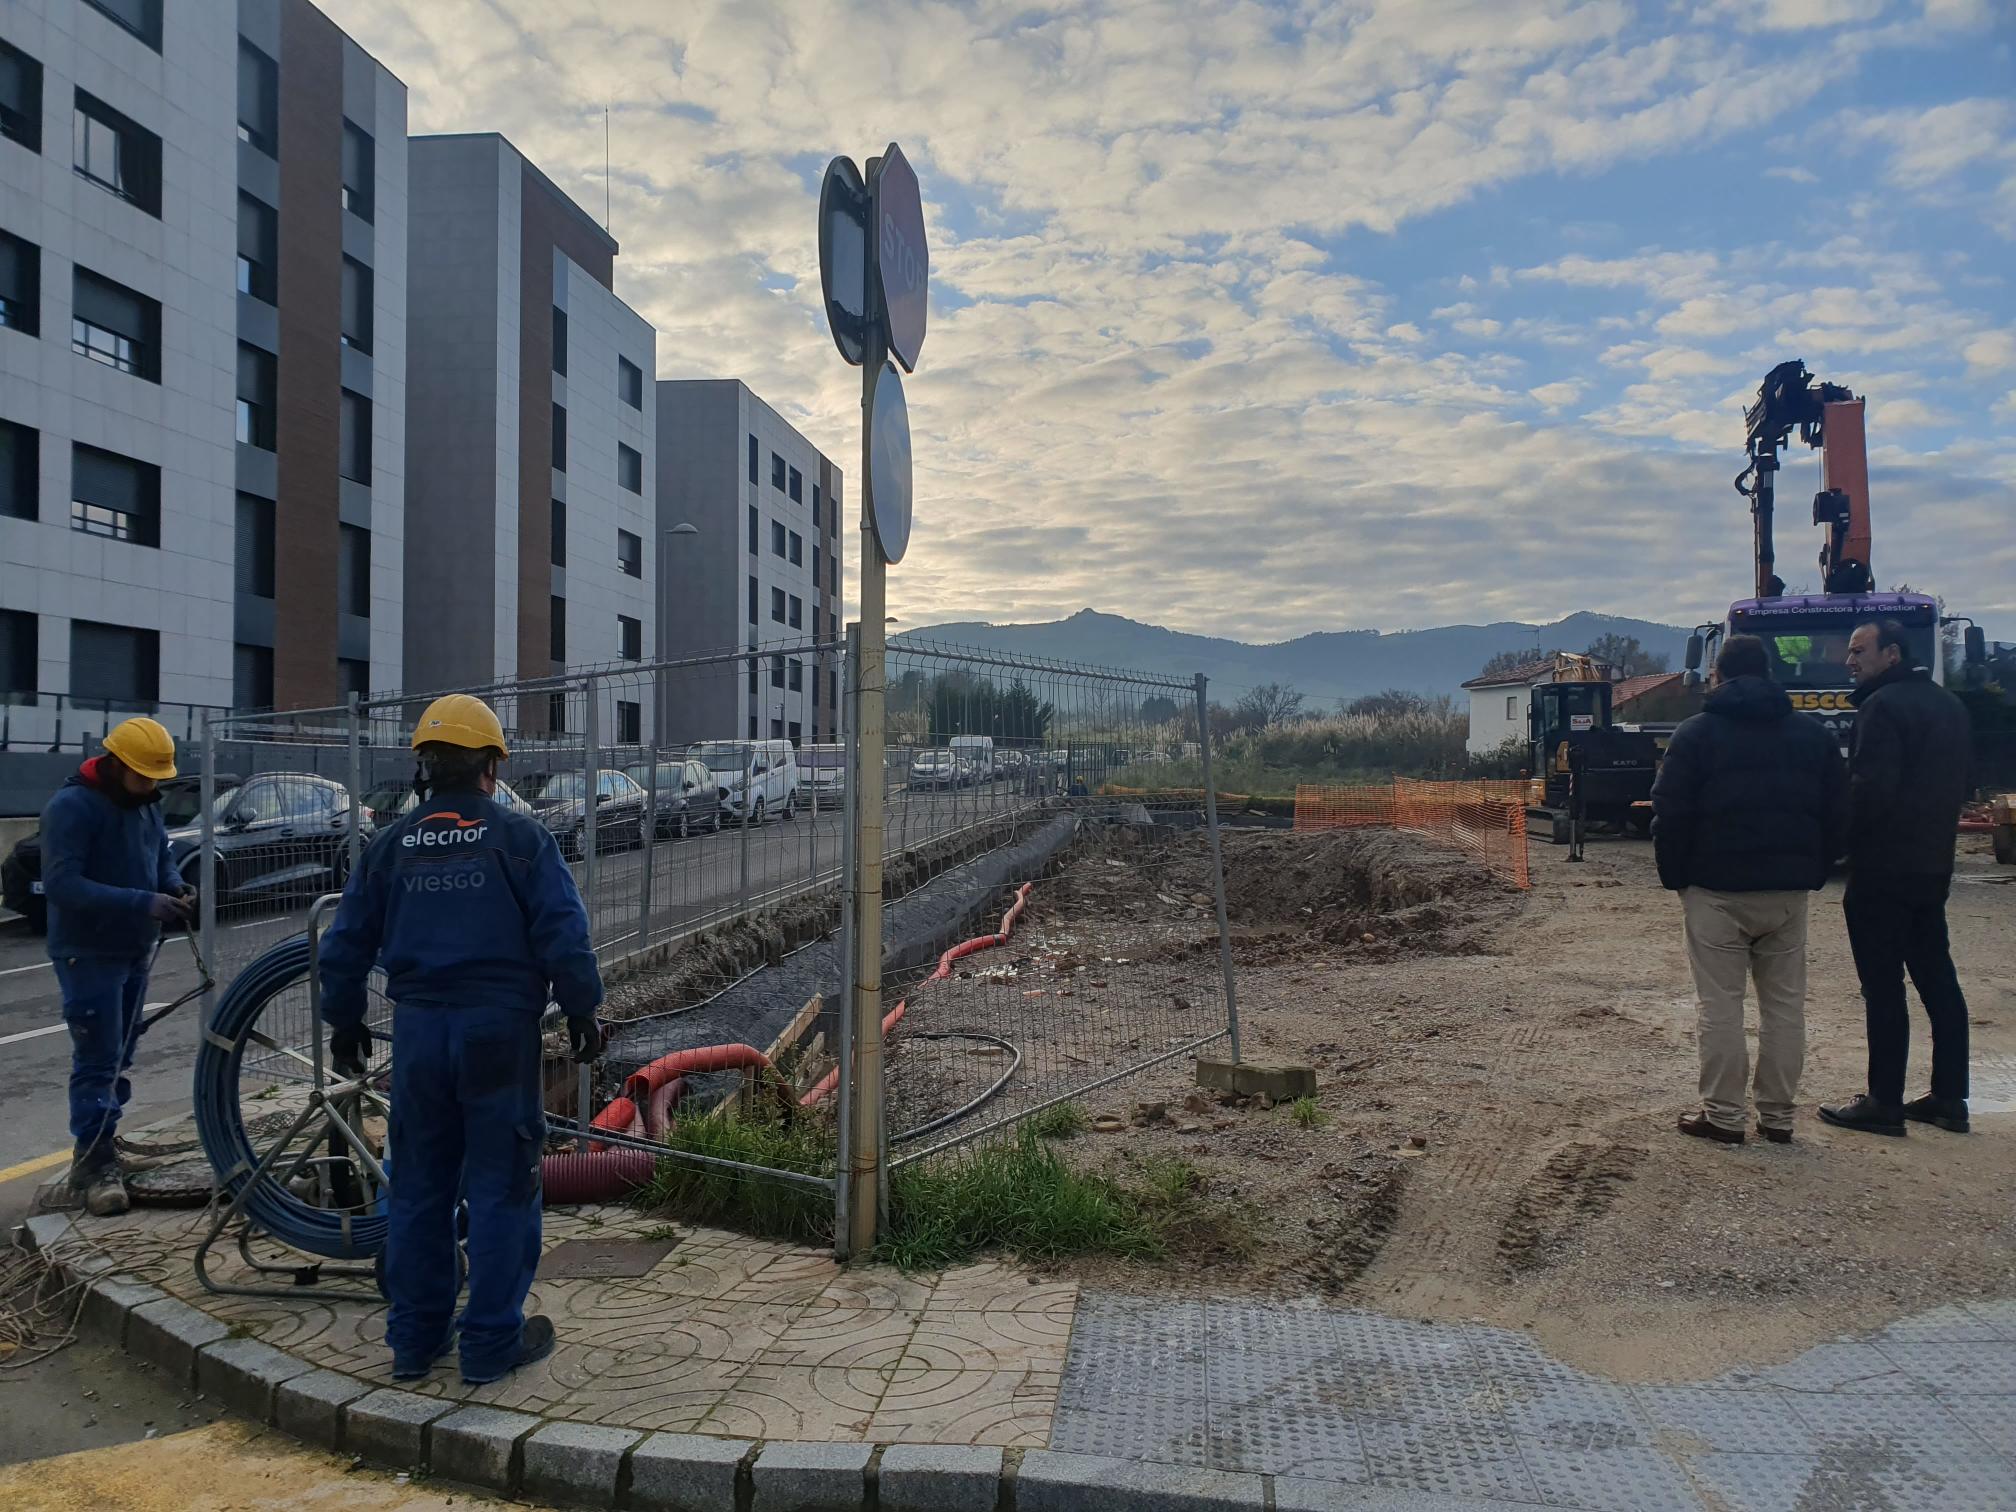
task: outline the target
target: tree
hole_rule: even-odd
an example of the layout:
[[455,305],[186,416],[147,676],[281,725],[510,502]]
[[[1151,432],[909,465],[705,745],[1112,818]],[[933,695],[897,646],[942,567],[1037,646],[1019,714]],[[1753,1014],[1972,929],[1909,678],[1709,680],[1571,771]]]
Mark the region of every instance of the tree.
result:
[[1662,654],[1648,652],[1636,637],[1612,632],[1600,636],[1587,647],[1587,655],[1609,665],[1617,677],[1625,678],[1669,671],[1669,658]]
[[1161,725],[1175,722],[1179,716],[1179,707],[1174,699],[1163,695],[1153,695],[1144,699],[1140,707],[1139,718],[1144,725]]
[[1376,693],[1362,696],[1342,703],[1340,712],[1347,716],[1390,717],[1420,712],[1428,708],[1429,700],[1421,694],[1401,689],[1387,689]]
[[1290,684],[1270,683],[1248,690],[1234,705],[1234,715],[1241,728],[1252,730],[1265,729],[1298,716],[1304,695]]
[[1543,651],[1535,648],[1512,648],[1497,653],[1487,661],[1479,675],[1480,680],[1505,677],[1523,667],[1556,654],[1552,651]]

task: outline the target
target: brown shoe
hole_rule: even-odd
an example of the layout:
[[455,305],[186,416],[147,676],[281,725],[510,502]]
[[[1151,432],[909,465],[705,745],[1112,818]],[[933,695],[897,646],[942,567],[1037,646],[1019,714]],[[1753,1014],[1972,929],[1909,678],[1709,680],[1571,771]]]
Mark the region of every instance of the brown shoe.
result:
[[1769,1142],[1776,1144],[1790,1144],[1793,1140],[1793,1130],[1774,1128],[1759,1124],[1756,1129],[1759,1136]]
[[1714,1124],[1703,1111],[1681,1115],[1676,1126],[1684,1134],[1725,1144],[1740,1145],[1745,1143],[1745,1134],[1740,1130],[1728,1130]]

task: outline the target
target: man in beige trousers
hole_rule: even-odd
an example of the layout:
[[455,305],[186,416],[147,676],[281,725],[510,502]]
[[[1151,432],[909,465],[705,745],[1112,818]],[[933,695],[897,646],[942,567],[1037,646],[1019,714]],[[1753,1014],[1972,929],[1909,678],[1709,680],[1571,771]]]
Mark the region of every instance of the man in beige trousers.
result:
[[1760,1013],[1754,1095],[1758,1133],[1771,1142],[1789,1142],[1803,1061],[1808,894],[1822,887],[1846,840],[1847,770],[1833,737],[1817,720],[1794,711],[1787,693],[1770,680],[1766,645],[1754,636],[1731,636],[1720,652],[1703,710],[1675,730],[1653,790],[1655,855],[1662,885],[1681,894],[1686,947],[1697,996],[1701,1108],[1679,1118],[1680,1133],[1728,1144],[1744,1143],[1751,1090],[1744,1013],[1746,983],[1754,977]]

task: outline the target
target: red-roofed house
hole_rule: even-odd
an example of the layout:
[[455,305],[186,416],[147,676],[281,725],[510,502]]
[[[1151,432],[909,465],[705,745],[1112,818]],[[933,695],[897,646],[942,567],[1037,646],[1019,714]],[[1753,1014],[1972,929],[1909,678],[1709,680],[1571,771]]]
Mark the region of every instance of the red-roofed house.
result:
[[1470,693],[1470,721],[1466,749],[1473,755],[1488,753],[1510,738],[1528,739],[1528,715],[1531,687],[1556,680],[1560,664],[1552,654],[1507,671],[1470,679],[1461,686]]

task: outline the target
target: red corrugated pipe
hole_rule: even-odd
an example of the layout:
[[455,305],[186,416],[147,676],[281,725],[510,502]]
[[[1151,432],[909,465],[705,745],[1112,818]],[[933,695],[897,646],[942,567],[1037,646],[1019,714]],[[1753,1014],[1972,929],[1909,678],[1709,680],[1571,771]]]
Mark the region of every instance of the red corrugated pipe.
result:
[[546,1155],[542,1161],[542,1181],[544,1202],[559,1205],[612,1200],[649,1181],[655,1171],[656,1158],[648,1152],[628,1149],[613,1149],[596,1152],[566,1152]]
[[[1008,943],[1014,927],[1025,911],[1032,884],[1024,883],[1018,888],[1014,904],[1004,913],[997,933],[975,937],[955,945],[943,953],[934,972],[926,979],[926,983],[951,977],[953,963],[967,956]],[[801,1108],[813,1106],[831,1094],[837,1086],[840,1069],[836,1066],[799,1100]],[[904,1016],[907,1005],[907,1000],[898,1003],[883,1020],[882,1029],[885,1037]]]

